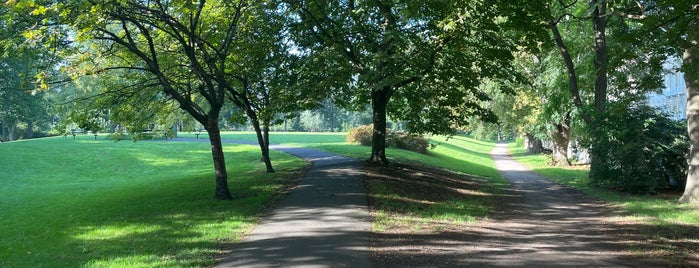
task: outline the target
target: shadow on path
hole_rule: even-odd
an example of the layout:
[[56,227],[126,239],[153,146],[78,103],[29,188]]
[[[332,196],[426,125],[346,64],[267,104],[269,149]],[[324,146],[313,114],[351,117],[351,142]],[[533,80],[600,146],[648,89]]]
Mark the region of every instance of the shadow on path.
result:
[[614,209],[574,189],[556,184],[527,169],[509,156],[506,144],[498,144],[491,154],[499,171],[511,183],[511,187],[498,197],[500,205],[490,213],[489,218],[473,224],[456,225],[451,229],[419,233],[380,233],[373,241],[377,257],[382,267],[649,267],[666,266],[661,263],[646,259],[640,260],[625,248],[629,241],[642,241],[637,235],[634,225],[621,225],[611,221]]
[[[361,161],[311,149],[271,144],[270,149],[281,151],[303,158],[312,163],[312,167],[294,190],[287,196],[240,242],[231,246],[231,251],[214,267],[372,267],[368,236],[371,231],[370,219],[363,177],[363,167]],[[224,140],[223,143],[231,143],[257,145],[256,142]],[[209,141],[190,139],[176,139],[176,141]]]

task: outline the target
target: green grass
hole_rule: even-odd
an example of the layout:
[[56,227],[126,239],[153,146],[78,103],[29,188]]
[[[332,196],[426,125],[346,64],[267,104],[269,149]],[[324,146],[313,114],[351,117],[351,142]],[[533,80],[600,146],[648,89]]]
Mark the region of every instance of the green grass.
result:
[[423,173],[429,176],[415,181],[393,180],[377,177],[369,181],[370,194],[376,202],[375,214],[373,226],[374,230],[383,231],[408,227],[414,231],[440,231],[452,224],[468,223],[487,217],[490,210],[497,205],[497,197],[508,184],[494,166],[494,162],[489,154],[496,143],[477,140],[462,136],[455,136],[451,138],[436,136],[429,141],[437,146],[426,155],[400,150],[388,150],[387,154],[393,161],[404,162],[415,162],[428,166],[436,167],[452,171],[453,173],[425,170],[418,167],[417,173]]
[[[479,194],[471,195],[460,194],[448,196],[441,199],[424,195],[427,187],[411,189],[406,189],[405,184],[375,180],[370,185],[368,194],[383,202],[376,205],[381,208],[376,211],[374,226],[375,230],[381,230],[394,223],[403,224],[415,224],[439,221],[446,221],[455,223],[470,222],[487,216],[489,211],[497,202],[494,197],[508,184],[494,166],[494,162],[489,154],[496,144],[463,136],[455,136],[451,138],[436,136],[430,139],[430,143],[437,145],[427,155],[388,147],[386,153],[390,161],[414,163],[442,168],[470,176],[472,181],[477,181]],[[359,159],[368,159],[371,153],[370,147],[346,143],[346,133],[315,133],[271,132],[270,137],[271,144],[283,144],[316,149]],[[223,132],[221,138],[232,140],[257,141],[254,132]],[[455,185],[445,186],[443,182],[431,182],[429,186],[435,189],[446,189]],[[190,133],[180,133],[179,137],[195,137]],[[425,203],[434,203],[426,207]]]
[[[436,166],[487,178],[503,179],[501,175],[494,167],[494,163],[489,154],[496,144],[488,141],[482,141],[463,136],[454,136],[447,141],[447,137],[435,136],[429,141],[437,146],[426,155],[400,149],[388,148],[386,154],[389,159],[394,159],[420,162],[424,164]],[[317,133],[295,132],[270,132],[270,144],[282,144],[317,149],[359,159],[369,158],[371,152],[370,147],[346,143],[346,133]],[[222,139],[249,141],[257,141],[254,132],[222,132]],[[191,133],[180,133],[178,137],[196,137]],[[207,137],[200,134],[200,138]]]
[[671,225],[678,224],[699,225],[699,215],[695,206],[684,204],[678,204],[676,201],[679,196],[671,195],[627,195],[601,189],[590,187],[588,177],[589,170],[581,167],[572,169],[568,168],[552,167],[547,165],[548,156],[544,155],[528,155],[525,149],[511,142],[509,149],[516,160],[531,168],[536,172],[546,177],[563,184],[572,186],[587,192],[601,199],[612,203],[624,209],[623,214],[640,219],[646,223],[657,225]]
[[95,141],[93,136],[78,136],[78,140],[59,138],[51,138],[0,144],[0,220],[0,267],[186,267],[211,265],[220,248],[236,241],[257,222],[258,213],[276,196],[276,192],[283,184],[283,179],[306,164],[302,160],[285,154],[272,152],[278,174],[266,174],[259,160],[259,149],[254,146],[225,145],[225,149],[230,177],[229,182],[235,201],[217,201],[213,199],[214,185],[210,151],[207,143],[139,142],[122,141],[118,143],[101,138]]

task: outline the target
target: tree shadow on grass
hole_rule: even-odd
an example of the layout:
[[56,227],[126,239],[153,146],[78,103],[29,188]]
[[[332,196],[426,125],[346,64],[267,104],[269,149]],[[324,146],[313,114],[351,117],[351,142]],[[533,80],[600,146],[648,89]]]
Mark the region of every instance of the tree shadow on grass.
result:
[[443,228],[443,221],[467,222],[488,216],[490,209],[496,206],[501,194],[493,190],[504,187],[488,180],[433,167],[426,166],[410,162],[397,162],[388,167],[384,166],[377,166],[369,167],[365,180],[370,194],[369,199],[372,208],[388,215],[389,219],[379,224],[388,229],[414,229],[417,222],[421,224],[420,228],[433,229]]
[[[656,225],[620,220],[620,210],[594,199],[575,189],[549,182],[530,172],[520,171],[513,168],[505,175],[519,178],[513,181],[513,189],[491,198],[502,204],[490,210],[488,218],[469,224],[441,222],[439,228],[423,228],[417,229],[399,225],[371,234],[375,261],[378,267],[602,267],[676,266],[687,267],[699,266],[699,226],[686,226],[674,224]],[[400,195],[416,197],[399,199],[400,202],[422,204],[427,200],[422,192],[432,188],[443,194],[431,202],[441,203],[457,197],[439,187],[424,186],[432,179],[423,180],[406,172],[383,173],[378,178],[383,181],[390,180],[397,181],[390,186],[403,189],[394,191],[417,192],[411,195]],[[387,208],[398,217],[408,214],[404,210]],[[382,197],[377,201],[372,202],[374,209],[381,210]]]

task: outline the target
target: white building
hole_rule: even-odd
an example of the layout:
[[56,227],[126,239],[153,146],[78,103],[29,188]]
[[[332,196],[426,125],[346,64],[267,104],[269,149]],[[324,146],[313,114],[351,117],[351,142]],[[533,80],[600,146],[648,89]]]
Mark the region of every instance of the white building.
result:
[[664,67],[668,73],[664,75],[664,87],[660,94],[652,93],[648,95],[648,102],[651,106],[656,107],[669,114],[674,120],[682,120],[686,119],[686,97],[684,75],[683,73],[676,71],[678,66],[680,65],[680,60],[676,58],[668,60]]

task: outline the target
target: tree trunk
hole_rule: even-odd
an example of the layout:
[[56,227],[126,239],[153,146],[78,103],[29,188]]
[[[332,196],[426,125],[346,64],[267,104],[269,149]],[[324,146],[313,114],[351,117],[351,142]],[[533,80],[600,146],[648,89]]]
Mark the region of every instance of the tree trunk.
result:
[[228,179],[226,166],[219,126],[218,125],[218,118],[212,118],[210,117],[205,127],[209,136],[215,172],[215,179],[216,183],[215,194],[215,199],[222,200],[229,200],[233,199],[228,188]]
[[564,123],[556,125],[556,131],[552,134],[553,146],[552,158],[554,165],[559,166],[570,166],[571,164],[567,156],[567,150],[570,139],[571,132],[569,127]]
[[14,141],[15,139],[14,131],[15,133],[17,123],[15,122],[8,126],[8,140],[10,141]]
[[543,152],[544,150],[543,145],[541,140],[532,135],[526,132],[525,136],[526,142],[525,140],[527,152],[530,154],[538,154]]
[[386,113],[391,91],[390,87],[384,87],[379,90],[376,89],[372,90],[373,127],[372,144],[372,153],[369,161],[378,163],[389,164],[385,153],[386,143],[386,135],[387,119]]
[[603,115],[606,109],[608,77],[608,52],[606,42],[607,12],[606,14],[606,0],[591,0],[591,4],[593,7],[592,21],[593,23],[595,59],[594,64],[595,67],[594,102],[596,113],[599,116]]
[[27,122],[27,128],[25,132],[24,137],[26,139],[30,139],[34,137],[34,133],[33,128],[34,128],[33,123],[31,120]]
[[263,160],[265,163],[267,169],[267,173],[273,173],[275,172],[272,165],[271,160],[269,156],[269,148],[270,142],[269,138],[270,122],[266,120],[263,124],[262,132],[263,136],[264,148],[265,148],[263,152]]
[[[605,121],[607,97],[608,56],[606,42],[606,29],[607,23],[606,0],[591,0],[590,3],[593,9],[592,19],[594,38],[594,44],[595,58],[594,62],[595,72],[594,97],[594,111],[592,123],[589,126],[594,140],[598,134],[596,130],[600,127],[599,124]],[[605,148],[593,148],[589,149],[590,165],[589,177],[594,179],[597,175],[598,165],[605,165],[605,161],[598,161],[603,159],[603,154],[606,154]]]
[[0,133],[1,131],[0,141],[7,141],[7,135],[8,137],[7,128],[7,124],[3,122],[4,123],[0,123]]
[[265,163],[267,173],[273,173],[275,172],[273,168],[269,154],[269,122],[264,122],[265,127],[264,134],[261,126],[259,118],[255,112],[255,111],[250,108],[246,108],[246,112],[251,122],[256,133],[257,139],[261,150],[262,158],[261,160]]
[[687,103],[686,107],[688,131],[690,142],[690,149],[688,163],[688,171],[684,193],[678,201],[682,203],[699,203],[699,44],[699,25],[696,21],[687,27],[687,40],[689,47],[685,49],[683,57],[683,68],[687,97]]

